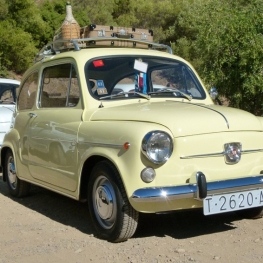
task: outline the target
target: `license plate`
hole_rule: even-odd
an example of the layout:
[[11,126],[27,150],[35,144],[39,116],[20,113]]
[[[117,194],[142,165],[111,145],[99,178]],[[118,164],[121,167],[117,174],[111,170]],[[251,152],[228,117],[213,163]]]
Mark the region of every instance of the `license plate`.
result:
[[208,196],[203,200],[203,209],[204,215],[208,215],[222,213],[239,210],[251,208],[256,207],[263,206],[263,189],[257,189],[255,190],[245,191],[233,193],[225,194],[218,195]]

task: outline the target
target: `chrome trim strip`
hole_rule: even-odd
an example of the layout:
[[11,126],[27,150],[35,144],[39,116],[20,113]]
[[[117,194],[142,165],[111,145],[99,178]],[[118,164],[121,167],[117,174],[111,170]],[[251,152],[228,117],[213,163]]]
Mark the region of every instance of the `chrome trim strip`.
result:
[[77,142],[80,144],[88,144],[92,146],[100,147],[104,147],[117,148],[123,148],[123,145],[117,144],[111,144],[103,143],[87,142]]
[[[184,156],[180,156],[180,159],[187,159],[196,158],[213,157],[222,156],[226,155],[226,152],[224,151],[222,152],[214,153],[202,154],[194,155]],[[246,154],[258,152],[262,152],[263,150],[263,149],[255,149],[251,150],[242,150],[241,153]]]
[[252,150],[242,150],[241,152],[245,154],[248,153],[260,152],[263,151],[263,149],[256,149]]
[[[134,202],[164,202],[181,199],[190,198],[196,198],[197,194],[197,183],[191,184],[174,186],[145,188],[139,189],[134,192],[131,197]],[[254,176],[242,178],[210,182],[207,183],[207,195],[222,194],[240,191],[256,189],[263,189],[263,175]]]
[[206,106],[205,105],[195,104],[197,106],[205,108],[218,113],[219,114],[225,119],[226,124],[229,130],[229,124],[227,118],[220,112],[216,110]]
[[32,137],[32,139],[41,140],[43,140],[55,142],[65,142],[72,143],[76,144],[76,141],[75,140],[71,140],[57,139],[50,138],[44,137],[39,137],[36,136]]
[[218,153],[202,154],[197,155],[181,156],[180,159],[185,159],[198,158],[202,158],[206,157],[210,156],[208,157],[224,156],[225,154],[225,152],[218,152]]

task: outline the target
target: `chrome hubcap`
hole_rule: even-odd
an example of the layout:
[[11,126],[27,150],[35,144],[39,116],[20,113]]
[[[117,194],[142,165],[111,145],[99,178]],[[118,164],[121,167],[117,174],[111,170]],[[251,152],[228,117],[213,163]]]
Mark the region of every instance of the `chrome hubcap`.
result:
[[97,209],[98,213],[102,219],[106,219],[110,217],[112,215],[113,209],[113,202],[111,194],[107,186],[106,185],[104,186],[99,186],[96,192],[96,197]]
[[10,156],[8,160],[7,167],[8,165],[7,170],[7,174],[9,183],[11,188],[15,190],[17,186],[17,177],[15,167],[14,160],[12,156]]
[[115,193],[112,185],[108,179],[104,176],[99,176],[96,180],[93,187],[93,204],[95,215],[99,223],[102,227],[106,229],[110,229],[113,225],[115,223],[117,211],[117,206]]

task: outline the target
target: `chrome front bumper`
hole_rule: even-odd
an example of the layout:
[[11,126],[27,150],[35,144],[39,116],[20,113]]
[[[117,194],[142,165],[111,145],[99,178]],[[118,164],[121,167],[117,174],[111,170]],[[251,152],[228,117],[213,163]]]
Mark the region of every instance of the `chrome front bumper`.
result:
[[196,176],[197,178],[197,183],[184,185],[162,187],[150,188],[144,188],[136,190],[131,197],[134,202],[162,202],[166,200],[174,200],[190,198],[201,200],[210,195],[228,193],[237,192],[247,190],[258,189],[263,188],[263,175],[258,175],[249,177],[234,179],[210,182],[207,183],[205,176],[203,173],[198,172]]

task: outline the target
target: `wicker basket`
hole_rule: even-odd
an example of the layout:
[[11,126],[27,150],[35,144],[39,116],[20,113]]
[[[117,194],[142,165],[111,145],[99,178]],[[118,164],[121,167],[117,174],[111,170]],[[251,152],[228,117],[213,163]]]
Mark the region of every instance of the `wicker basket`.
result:
[[[70,4],[71,3],[67,3],[66,8],[66,17],[62,24],[62,25],[56,32],[53,38],[53,41],[60,40],[66,40],[79,39],[80,37],[80,27],[78,23],[73,16],[72,12],[72,8]],[[64,49],[62,48],[73,46],[72,43],[58,43],[54,44],[54,46],[55,49]]]
[[66,24],[62,25],[61,32],[62,30],[62,38],[65,40],[73,39],[77,39],[80,38],[80,26],[78,24],[74,23],[69,23],[71,24]]

